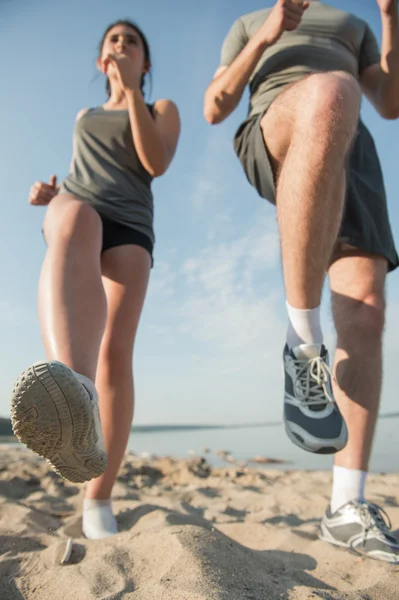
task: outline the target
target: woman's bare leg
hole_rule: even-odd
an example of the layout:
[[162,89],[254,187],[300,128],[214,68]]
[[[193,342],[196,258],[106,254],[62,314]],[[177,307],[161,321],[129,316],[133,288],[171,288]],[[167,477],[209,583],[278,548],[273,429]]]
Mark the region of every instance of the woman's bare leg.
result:
[[105,470],[107,461],[103,443],[96,391],[94,385],[98,355],[106,319],[106,299],[101,277],[100,261],[102,240],[102,227],[100,217],[92,207],[69,195],[58,195],[51,201],[45,218],[44,231],[48,247],[39,283],[39,310],[42,334],[48,361],[35,363],[21,374],[14,387],[11,405],[11,412],[14,431],[20,440],[34,452],[47,459],[59,474],[73,482],[83,482],[99,476]]
[[104,289],[101,277],[101,261],[102,229],[100,217],[94,209],[71,196],[61,195],[55,197],[49,206],[44,225],[44,232],[48,247],[41,274],[39,288],[39,313],[43,340],[48,359],[61,361],[77,372],[85,375],[94,381],[100,345],[105,326],[107,309]]
[[130,433],[134,407],[134,389],[132,363],[134,343],[147,288],[151,264],[151,260],[147,251],[140,247],[132,245],[126,245],[113,248],[104,253],[102,262],[105,288],[108,302],[108,316],[106,328],[101,347],[96,378],[96,385],[99,392],[100,408],[105,444],[108,456],[108,466],[104,474],[88,483],[83,518],[83,528],[87,537],[102,537],[116,532],[116,523],[112,513],[109,499],[125,452]]

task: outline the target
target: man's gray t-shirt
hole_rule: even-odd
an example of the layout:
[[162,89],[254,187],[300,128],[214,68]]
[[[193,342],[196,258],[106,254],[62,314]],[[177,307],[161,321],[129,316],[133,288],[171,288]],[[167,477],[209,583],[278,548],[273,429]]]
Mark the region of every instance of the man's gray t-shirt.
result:
[[[291,32],[285,32],[277,42],[265,51],[255,68],[249,80],[250,97],[249,117],[265,111],[276,97],[289,85],[314,72],[341,71],[347,72],[358,79],[363,70],[372,65],[380,62],[380,54],[376,38],[366,22],[355,16],[322,3],[317,0],[313,0],[305,12],[298,28]],[[266,21],[272,9],[268,8],[242,16],[236,20],[225,39],[222,50],[220,66],[230,65],[252,37]]]

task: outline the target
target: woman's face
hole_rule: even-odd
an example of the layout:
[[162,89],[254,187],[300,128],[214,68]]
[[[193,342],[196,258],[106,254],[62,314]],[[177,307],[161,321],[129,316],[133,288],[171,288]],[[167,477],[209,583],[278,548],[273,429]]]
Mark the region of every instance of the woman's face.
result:
[[136,30],[126,25],[115,25],[107,34],[104,41],[101,54],[99,61],[99,69],[112,77],[113,64],[107,66],[106,59],[109,54],[125,54],[130,58],[136,68],[140,70],[143,74],[148,71],[149,66],[146,61],[143,43],[140,36]]

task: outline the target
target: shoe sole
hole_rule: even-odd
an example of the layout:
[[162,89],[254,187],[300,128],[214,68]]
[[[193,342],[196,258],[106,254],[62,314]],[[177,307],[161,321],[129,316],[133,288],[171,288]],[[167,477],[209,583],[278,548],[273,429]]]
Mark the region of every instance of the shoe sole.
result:
[[[326,440],[318,439],[303,431],[303,429],[297,426],[298,432],[292,431],[292,427],[296,427],[295,423],[290,423],[288,424],[284,415],[283,419],[285,431],[291,442],[303,450],[311,453],[323,455],[329,455],[334,454],[342,450],[346,446],[348,439],[346,425],[344,425],[344,434],[340,439]],[[307,436],[308,445],[306,444],[305,435]]]
[[362,553],[357,550],[356,547],[352,547],[350,544],[336,540],[330,533],[326,526],[322,522],[320,526],[320,531],[318,537],[321,541],[328,543],[342,549],[344,549],[350,552],[357,557],[362,556],[360,557],[376,560],[390,564],[399,565],[399,560],[391,560],[389,557],[389,553],[370,552],[366,553]]
[[98,440],[95,424],[94,411],[87,391],[68,367],[57,361],[36,363],[21,374],[14,386],[11,403],[11,418],[14,434],[26,447],[47,460],[61,477],[75,483],[81,483],[99,476],[105,471],[107,464],[106,453],[95,446]]

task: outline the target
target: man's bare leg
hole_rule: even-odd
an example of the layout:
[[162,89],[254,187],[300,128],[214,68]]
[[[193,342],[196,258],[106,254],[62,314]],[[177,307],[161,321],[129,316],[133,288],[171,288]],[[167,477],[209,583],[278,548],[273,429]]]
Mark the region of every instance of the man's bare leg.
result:
[[276,99],[262,121],[262,129],[277,177],[277,207],[281,241],[284,278],[288,304],[300,309],[310,309],[319,305],[325,275],[340,226],[345,195],[345,164],[358,123],[361,93],[357,82],[351,77],[343,73],[314,74],[293,86]]
[[284,424],[291,441],[303,449],[319,453],[334,453],[343,448],[347,441],[347,430],[332,395],[327,352],[322,344],[319,310],[323,283],[340,227],[346,191],[345,166],[358,125],[361,92],[358,83],[349,75],[342,73],[313,74],[287,90],[277,98],[261,121],[264,138],[270,155],[277,183],[276,199],[281,242],[283,267],[289,322],[286,347],[284,351],[285,381]]
[[332,265],[329,271],[333,313],[338,337],[334,368],[336,378],[334,393],[348,426],[349,438],[346,448],[336,455],[333,476],[332,499],[321,522],[321,538],[333,544],[350,548],[363,555],[393,563],[399,564],[399,542],[392,533],[383,513],[379,507],[365,500],[364,490],[380,398],[382,375],[382,341],[385,311],[384,287],[387,270],[387,260],[380,256],[368,255],[348,246],[339,246],[334,254]]
[[365,476],[360,473],[367,473],[379,405],[382,381],[382,341],[385,313],[385,303],[384,290],[387,271],[387,261],[383,257],[359,253],[355,255],[351,249],[340,247],[335,254],[335,259],[329,271],[330,284],[332,293],[332,306],[337,335],[337,347],[334,365],[335,379],[334,394],[348,427],[349,439],[346,448],[335,456],[335,481],[332,503],[333,512],[352,499],[363,500]]

